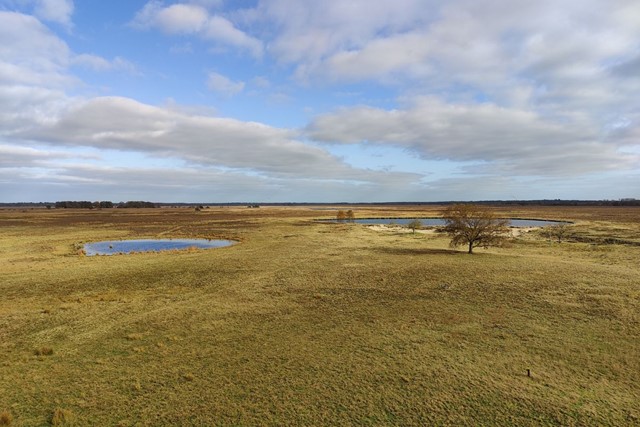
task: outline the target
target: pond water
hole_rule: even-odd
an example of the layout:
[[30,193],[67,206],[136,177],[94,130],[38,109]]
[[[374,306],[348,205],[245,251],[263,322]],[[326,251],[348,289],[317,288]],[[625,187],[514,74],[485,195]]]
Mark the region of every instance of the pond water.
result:
[[88,243],[84,245],[84,250],[87,256],[102,255],[111,255],[121,253],[144,252],[174,250],[185,249],[193,247],[200,249],[220,248],[232,245],[237,242],[226,240],[189,239],[143,239],[139,240],[103,241],[102,242]]
[[[410,222],[417,219],[421,222],[423,226],[440,226],[444,225],[444,220],[441,218],[364,218],[362,219],[356,219],[352,222],[368,225],[388,225],[392,224],[405,226]],[[510,226],[515,227],[541,227],[565,223],[558,221],[540,220],[528,219],[510,219]],[[334,222],[347,222],[345,221],[331,220]]]

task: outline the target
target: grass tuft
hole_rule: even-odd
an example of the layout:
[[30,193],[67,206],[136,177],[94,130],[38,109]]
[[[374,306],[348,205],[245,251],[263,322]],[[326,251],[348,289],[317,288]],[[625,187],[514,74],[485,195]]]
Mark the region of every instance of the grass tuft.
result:
[[9,426],[13,423],[13,418],[10,412],[5,410],[1,412],[0,413],[0,426]]
[[46,347],[37,348],[39,349],[34,350],[34,354],[37,356],[49,356],[53,355],[54,351],[53,348],[44,346]]
[[52,426],[69,426],[73,425],[75,420],[75,416],[72,411],[67,409],[57,408],[53,412],[50,422]]
[[142,334],[138,333],[130,333],[125,336],[126,340],[133,341],[142,339]]

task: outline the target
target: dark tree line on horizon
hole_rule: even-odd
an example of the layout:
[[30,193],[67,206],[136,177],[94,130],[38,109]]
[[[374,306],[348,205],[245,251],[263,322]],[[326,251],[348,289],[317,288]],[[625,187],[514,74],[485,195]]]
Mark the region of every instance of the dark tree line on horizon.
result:
[[[463,203],[471,203],[479,205],[506,206],[630,206],[640,206],[640,199],[632,198],[624,198],[615,200],[576,200],[554,199],[530,200],[509,200],[465,201],[448,201],[426,202],[413,201],[403,202],[288,202],[264,202],[258,204],[264,206],[360,206],[383,205],[447,205]],[[191,203],[183,202],[170,203],[164,202],[159,203],[139,201],[130,201],[126,202],[114,203],[112,207],[131,208],[168,206],[179,207],[193,207],[201,205],[216,206],[247,206],[248,202],[213,202],[209,203],[195,202]],[[81,208],[90,209],[89,204],[95,209],[99,207],[95,203],[113,203],[111,202],[67,201],[61,202],[24,202],[0,203],[0,207],[52,207],[62,203],[68,208],[73,204],[83,204]],[[253,202],[248,205],[258,205]]]
[[[158,205],[152,202],[140,201],[129,201],[116,204],[110,201],[98,201],[94,202],[88,201],[59,201],[54,204],[56,209],[108,209],[116,207],[117,208],[156,208]],[[47,205],[49,208],[51,205]]]

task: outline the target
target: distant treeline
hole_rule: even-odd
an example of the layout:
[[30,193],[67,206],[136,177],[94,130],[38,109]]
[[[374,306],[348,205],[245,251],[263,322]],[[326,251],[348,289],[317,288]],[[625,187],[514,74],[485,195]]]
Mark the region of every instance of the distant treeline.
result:
[[157,203],[141,201],[128,201],[115,204],[109,201],[94,202],[86,201],[32,202],[0,203],[1,208],[77,208],[86,209],[109,208],[154,208],[163,206],[184,207],[211,206],[247,206],[251,207],[268,206],[345,206],[402,205],[445,205],[457,203],[468,203],[497,206],[640,206],[640,199],[628,198],[616,200],[570,200],[554,199],[532,200],[501,200],[477,201],[400,202],[360,202],[356,203],[344,202],[321,203],[307,202],[271,202],[257,204],[253,202],[240,202],[222,203],[218,202],[206,203]]
[[57,209],[67,208],[72,209],[84,209],[107,208],[113,208],[113,203],[105,201],[105,202],[78,201],[57,201],[54,206]]
[[94,202],[88,201],[59,201],[54,204],[56,209],[64,209],[68,208],[77,209],[92,209],[115,208],[113,207],[122,208],[156,208],[157,206],[155,203],[143,201],[129,201],[116,204],[110,201],[98,201]]
[[155,203],[151,202],[141,201],[128,201],[126,202],[121,202],[117,204],[118,209],[119,208],[157,208],[159,205]]
[[[628,198],[629,199],[609,200],[563,200],[559,199],[549,200],[528,200],[522,201],[518,200],[508,201],[504,201],[500,200],[496,201],[486,201],[472,202],[472,203],[492,205],[502,205],[511,206],[515,205],[524,206],[530,206],[534,205],[543,206],[640,206],[640,199]],[[459,203],[457,202],[445,202],[448,203]]]
[[262,206],[374,206],[378,205],[397,206],[405,206],[412,205],[416,206],[429,205],[472,204],[499,206],[611,206],[640,206],[640,199],[628,198],[629,199],[609,200],[571,200],[553,199],[531,200],[499,200],[477,201],[447,201],[425,202],[412,201],[408,202],[296,202],[266,202],[258,204],[251,202],[236,202],[222,203],[218,202],[206,203],[186,203],[182,202],[172,203],[161,203],[160,205],[164,207],[222,206],[236,207],[241,206],[255,207]]

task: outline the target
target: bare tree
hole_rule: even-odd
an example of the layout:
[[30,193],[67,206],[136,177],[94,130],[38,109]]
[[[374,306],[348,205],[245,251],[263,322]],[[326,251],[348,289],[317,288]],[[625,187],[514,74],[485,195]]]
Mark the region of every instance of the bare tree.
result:
[[558,243],[561,243],[568,233],[569,229],[569,223],[558,223],[558,224],[550,226],[544,228],[543,233],[546,236],[550,238],[556,238]]
[[337,218],[337,221],[344,221],[346,218],[346,213],[342,210],[338,210],[336,218]]
[[346,213],[346,217],[347,221],[352,222],[355,220],[355,215],[353,211],[352,210],[348,210]]
[[412,221],[407,224],[407,228],[411,229],[414,234],[416,229],[421,229],[422,227],[422,222],[418,219],[413,219]]
[[482,247],[497,246],[501,245],[506,237],[510,232],[508,219],[497,218],[494,213],[485,207],[468,204],[458,204],[450,206],[443,211],[443,218],[445,222],[445,226],[444,230],[451,238],[450,246],[454,247],[462,245],[467,245],[469,255],[473,252],[473,247]]

